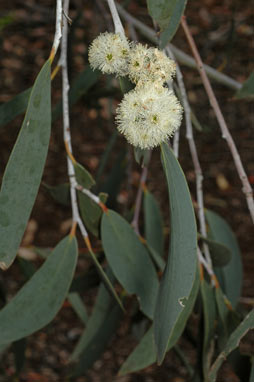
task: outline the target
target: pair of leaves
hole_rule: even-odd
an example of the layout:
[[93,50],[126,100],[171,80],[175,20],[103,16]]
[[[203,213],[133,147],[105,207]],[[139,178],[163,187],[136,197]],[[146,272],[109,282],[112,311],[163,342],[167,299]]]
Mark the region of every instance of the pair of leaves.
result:
[[4,269],[8,268],[15,258],[19,245],[23,235],[37,194],[41,179],[47,154],[51,128],[51,81],[50,77],[51,67],[51,62],[48,60],[44,65],[36,79],[30,95],[27,111],[19,134],[4,173],[0,194],[0,267]]
[[177,30],[182,16],[184,12],[187,2],[187,0],[147,0],[147,4],[149,13],[152,18],[159,24],[161,31],[160,40],[160,44],[162,50],[173,37]]

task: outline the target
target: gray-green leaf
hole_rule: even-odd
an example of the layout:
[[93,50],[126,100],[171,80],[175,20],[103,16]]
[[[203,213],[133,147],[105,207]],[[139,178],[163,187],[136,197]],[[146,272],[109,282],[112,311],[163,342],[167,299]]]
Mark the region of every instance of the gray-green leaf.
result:
[[1,329],[0,346],[27,336],[47,325],[55,316],[61,307],[70,287],[76,265],[78,253],[77,246],[77,242],[75,237],[67,236],[58,244],[44,263],[40,268],[21,289],[16,295],[0,312],[0,325]]
[[29,100],[27,111],[19,134],[4,173],[0,194],[0,267],[4,269],[8,268],[15,258],[18,248],[26,227],[39,187],[47,154],[49,142],[51,126],[51,81],[50,77],[51,65],[49,59],[44,65],[34,83]]
[[179,164],[172,151],[166,143],[161,145],[161,153],[163,166],[167,181],[170,203],[170,244],[168,260],[166,266],[160,286],[157,298],[154,320],[154,330],[158,361],[160,364],[163,360],[167,349],[168,342],[179,316],[184,310],[194,283],[197,264],[197,233],[195,217],[192,203],[187,183],[185,177]]
[[102,242],[106,257],[115,276],[127,291],[128,293],[137,295],[140,305],[141,310],[149,317],[153,317],[156,296],[158,289],[158,281],[155,268],[145,247],[140,241],[132,228],[120,215],[110,209],[108,212],[103,214],[101,226],[101,232]]

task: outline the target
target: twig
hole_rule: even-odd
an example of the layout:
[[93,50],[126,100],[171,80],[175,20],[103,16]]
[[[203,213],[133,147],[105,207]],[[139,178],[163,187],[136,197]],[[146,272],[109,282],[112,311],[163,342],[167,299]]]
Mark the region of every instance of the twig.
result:
[[57,0],[56,9],[56,21],[55,34],[53,44],[50,55],[50,58],[51,62],[52,62],[58,49],[62,35],[62,16],[63,12],[62,5],[62,0]]
[[174,135],[173,142],[173,149],[175,157],[178,159],[179,153],[179,147],[180,131],[180,126],[176,131]]
[[135,207],[134,216],[131,225],[133,226],[134,230],[138,236],[141,236],[139,230],[139,219],[141,207],[142,197],[144,186],[147,178],[148,170],[148,164],[151,158],[151,150],[149,153],[149,158],[148,158],[145,166],[144,166],[141,174],[139,186],[135,202]]
[[227,126],[216,98],[212,88],[210,82],[204,69],[203,63],[199,54],[194,40],[192,36],[186,21],[185,17],[182,17],[181,24],[184,30],[187,39],[198,67],[199,72],[201,77],[206,91],[211,105],[214,111],[222,133],[222,137],[226,139],[227,143],[232,155],[238,174],[243,186],[242,190],[245,195],[250,213],[253,222],[254,224],[254,207],[253,192],[249,182],[236,146]]
[[197,251],[198,259],[199,263],[204,267],[209,275],[213,286],[218,286],[218,282],[216,277],[213,271],[213,270],[206,260],[203,256],[203,255],[199,247],[197,247]]
[[[146,37],[151,41],[157,45],[158,41],[158,38],[155,31],[128,13],[121,5],[117,4],[117,8],[121,16],[128,22],[133,25]],[[204,65],[204,69],[209,76],[209,77],[222,84],[234,90],[239,90],[242,86],[242,84],[235,80],[224,74],[219,72],[208,65]],[[192,68],[198,68],[194,59],[171,44],[168,45],[175,56],[178,62]]]
[[[62,87],[63,109],[63,125],[64,141],[69,153],[72,154],[72,148],[70,131],[69,110],[68,94],[69,90],[68,70],[67,63],[67,51],[68,29],[68,23],[66,17],[63,20],[63,28],[61,46],[61,55],[60,59],[62,70]],[[69,155],[68,154],[67,159],[68,174],[70,182],[70,187],[73,225],[78,224],[85,241],[88,236],[87,232],[82,222],[80,217],[78,208],[76,191],[75,187],[76,183],[75,178],[75,172],[74,167]],[[64,10],[66,14],[68,14],[69,0],[64,0]]]
[[121,22],[117,9],[115,5],[114,0],[107,0],[110,10],[114,24],[115,29],[115,33],[119,33],[122,37],[125,37],[125,35],[122,23]]
[[[195,174],[196,180],[196,189],[198,208],[198,213],[200,229],[202,236],[207,237],[204,210],[203,193],[203,189],[202,185],[203,181],[203,175],[198,156],[195,142],[193,136],[193,131],[191,117],[191,111],[187,96],[182,74],[178,64],[176,62],[176,74],[183,105],[185,114],[186,130],[186,137],[188,141],[191,155],[194,167]],[[203,249],[206,260],[210,267],[212,267],[212,263],[208,246],[204,242]],[[169,47],[167,46],[166,51],[173,60],[175,58]]]

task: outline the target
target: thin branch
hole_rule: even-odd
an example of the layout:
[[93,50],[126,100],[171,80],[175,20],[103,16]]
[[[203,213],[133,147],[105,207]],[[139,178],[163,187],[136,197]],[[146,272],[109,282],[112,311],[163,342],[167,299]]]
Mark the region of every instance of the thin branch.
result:
[[178,159],[179,153],[179,147],[180,131],[180,126],[176,131],[174,135],[173,142],[173,149],[175,157]]
[[62,0],[57,0],[56,9],[56,21],[55,34],[53,44],[50,55],[50,58],[51,62],[52,62],[58,49],[62,35],[62,16],[63,12],[62,5]]
[[238,174],[243,186],[242,190],[245,195],[247,203],[253,223],[254,223],[254,207],[253,192],[249,182],[245,171],[239,154],[233,139],[230,133],[216,98],[212,88],[210,82],[204,69],[203,63],[200,56],[195,43],[188,26],[185,17],[182,17],[181,22],[183,28],[187,39],[197,64],[198,69],[204,85],[206,91],[211,105],[214,111],[222,133],[222,137],[226,139],[227,143],[232,155]]
[[[138,20],[126,11],[121,5],[117,4],[117,8],[120,14],[123,18],[125,20],[129,23],[135,26],[140,32],[144,36],[152,42],[157,45],[158,41],[158,37],[153,29],[145,25],[145,24]],[[242,86],[242,84],[235,80],[224,74],[219,72],[208,65],[204,65],[204,69],[209,76],[209,77],[222,84],[234,90],[239,90]],[[196,62],[193,58],[171,44],[168,45],[175,56],[178,62],[192,68],[197,68]]]
[[[187,95],[184,83],[182,74],[178,64],[176,62],[176,74],[182,101],[185,114],[186,130],[186,137],[188,141],[191,155],[194,167],[195,174],[196,180],[196,189],[198,209],[198,214],[200,230],[202,236],[207,237],[205,218],[204,210],[203,191],[202,182],[203,184],[203,175],[198,156],[195,142],[193,136],[193,131],[191,117],[191,109],[189,104]],[[210,267],[212,268],[212,263],[208,246],[204,242],[203,249],[206,260]],[[166,50],[170,58],[175,59],[175,58],[169,47],[167,47]]]
[[[61,44],[61,55],[60,60],[62,68],[62,87],[63,109],[63,127],[64,141],[67,148],[68,146],[68,151],[72,156],[72,147],[70,130],[69,111],[69,103],[68,99],[69,87],[68,73],[67,60],[67,54],[68,32],[68,22],[65,17],[63,20],[63,32]],[[68,154],[67,159],[68,174],[70,183],[71,203],[72,206],[73,224],[77,223],[79,226],[81,231],[84,238],[88,237],[87,231],[83,225],[80,217],[78,208],[76,191],[75,187],[76,183],[75,178],[75,172],[74,167],[69,155]],[[64,0],[64,12],[68,15],[69,4],[69,0]]]
[[107,0],[110,10],[114,24],[115,29],[115,33],[119,33],[122,37],[125,37],[124,29],[119,16],[114,0]]
[[139,186],[135,202],[135,206],[134,215],[131,225],[133,226],[134,230],[138,236],[141,236],[139,230],[139,219],[141,208],[142,198],[144,186],[147,178],[148,170],[148,164],[151,158],[151,152],[150,150],[150,155],[148,159],[147,160],[146,166],[143,167],[141,175],[140,180]]

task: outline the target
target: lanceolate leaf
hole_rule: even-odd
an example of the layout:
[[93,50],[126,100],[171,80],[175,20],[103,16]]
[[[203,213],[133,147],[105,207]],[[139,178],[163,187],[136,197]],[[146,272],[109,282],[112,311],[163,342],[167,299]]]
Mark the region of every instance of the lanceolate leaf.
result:
[[[103,283],[101,283],[93,310],[91,315],[87,323],[86,322],[86,327],[77,344],[71,356],[70,360],[77,360],[80,356],[84,352],[88,345],[96,335],[99,330],[101,326],[103,326],[106,319],[115,303],[108,291],[106,289]],[[113,282],[113,278],[111,276],[109,281]]]
[[212,261],[213,265],[213,267],[222,267],[228,264],[230,261],[232,257],[230,249],[228,248],[224,245],[213,240],[209,239],[206,238],[200,235],[199,234],[199,238],[207,244],[209,248]]
[[204,333],[203,338],[202,364],[203,370],[203,375],[207,375],[212,357],[214,348],[215,340],[215,329],[216,311],[215,294],[214,287],[208,283],[204,278],[200,283],[201,294],[203,306]]
[[9,101],[1,105],[0,106],[0,126],[4,125],[11,121],[18,115],[24,112],[25,112],[31,92],[31,88],[27,89],[16,96]]
[[[124,363],[119,371],[119,375],[123,375],[140,370],[150,365],[156,361],[156,350],[153,335],[153,327],[151,327],[143,337],[140,342]],[[169,339],[167,350],[168,351],[176,344],[184,329],[187,321],[193,309],[194,304],[196,299],[199,288],[200,280],[199,276],[199,272],[197,270],[195,280],[189,299],[187,300],[186,307],[182,312],[176,322],[175,326]]]
[[103,325],[100,326],[82,354],[81,354],[79,362],[73,372],[72,376],[76,377],[84,374],[85,371],[90,368],[93,364],[101,355],[105,349],[108,342],[115,332],[120,319],[122,315],[122,312],[119,306],[115,304],[112,308],[108,313],[104,320]]
[[163,257],[164,247],[163,226],[163,222],[161,214],[158,203],[154,197],[147,189],[144,193],[144,206],[145,228],[145,237],[148,244],[151,247],[159,254]]
[[106,257],[115,276],[127,291],[129,294],[136,294],[140,303],[140,308],[148,317],[152,318],[154,310],[156,296],[158,288],[158,280],[154,266],[144,245],[142,244],[130,225],[118,214],[110,209],[108,212],[103,214],[101,228],[102,242]]
[[18,248],[26,227],[39,187],[47,154],[51,127],[51,94],[50,87],[51,83],[50,76],[51,64],[48,60],[41,70],[34,84],[30,97],[27,111],[17,140],[13,149],[4,174],[0,194],[0,267],[4,269],[8,268],[14,260]]
[[162,32],[160,37],[161,43],[161,48],[164,48],[168,42],[172,39],[174,35],[177,30],[181,18],[184,12],[187,1],[188,0],[147,0],[148,9],[149,13],[154,20],[158,23],[160,27]]
[[186,309],[186,305],[194,282],[197,264],[197,233],[195,217],[191,200],[187,184],[184,175],[178,162],[169,146],[166,143],[161,145],[162,162],[167,180],[170,202],[170,243],[169,254],[167,263],[160,286],[157,298],[154,320],[154,330],[158,361],[160,364],[163,360],[167,349],[168,343],[180,314]]
[[27,336],[42,328],[46,325],[53,319],[60,308],[68,292],[73,276],[76,264],[78,252],[76,238],[67,235],[56,247],[41,267],[21,289],[16,295],[0,312],[0,325],[1,329],[0,346]]
[[232,257],[230,261],[227,265],[215,271],[219,279],[222,288],[224,292],[230,301],[233,307],[235,307],[237,303],[241,293],[242,281],[242,263],[240,250],[235,236],[228,224],[224,219],[217,214],[209,210],[205,210],[206,217],[209,227],[208,234],[210,238],[217,242],[222,244],[230,250]]
[[220,367],[230,353],[239,346],[240,341],[243,337],[249,330],[254,329],[254,308],[245,318],[242,322],[230,336],[227,342],[223,351],[219,354],[211,368],[209,375],[209,382],[215,382],[217,373]]

